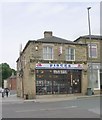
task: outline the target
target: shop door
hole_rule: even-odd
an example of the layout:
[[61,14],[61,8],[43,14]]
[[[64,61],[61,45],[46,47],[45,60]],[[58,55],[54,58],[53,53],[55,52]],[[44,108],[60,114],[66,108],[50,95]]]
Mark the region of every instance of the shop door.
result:
[[72,71],[70,70],[68,70],[67,77],[67,92],[68,94],[72,94],[72,81],[71,83],[72,79]]
[[72,76],[71,81],[73,92],[74,93],[81,93],[81,70],[72,70]]

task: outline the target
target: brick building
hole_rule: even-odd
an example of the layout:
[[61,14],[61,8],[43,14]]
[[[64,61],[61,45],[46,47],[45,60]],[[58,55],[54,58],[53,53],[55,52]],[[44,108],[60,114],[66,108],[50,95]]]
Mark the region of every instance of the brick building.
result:
[[7,80],[7,88],[9,88],[11,90],[15,90],[16,92],[16,86],[17,88],[16,83],[16,77],[17,79],[16,74],[15,76],[13,72],[12,74]]
[[17,61],[17,95],[21,97],[25,97],[27,94],[29,99],[35,98],[37,96],[35,95],[52,94],[74,94],[78,93],[82,94],[86,94],[88,85],[87,72],[87,67],[88,69],[87,62],[87,44],[78,43],[67,40],[57,37],[53,36],[53,33],[50,31],[45,31],[44,34],[44,38],[43,38],[36,40],[29,40],[26,45],[22,52],[21,51],[20,56]]

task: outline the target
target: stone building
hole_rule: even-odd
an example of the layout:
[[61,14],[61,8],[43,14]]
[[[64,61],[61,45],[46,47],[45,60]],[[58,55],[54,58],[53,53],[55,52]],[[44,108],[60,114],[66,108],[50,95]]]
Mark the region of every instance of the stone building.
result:
[[50,31],[45,31],[44,34],[44,38],[43,38],[36,40],[29,40],[23,50],[20,54],[20,56],[17,61],[17,96],[24,97],[22,98],[28,97],[28,99],[31,99],[36,98],[36,95],[40,95],[47,94],[45,95],[54,94],[77,94],[75,93],[82,94],[86,94],[88,85],[87,72],[87,67],[88,69],[87,62],[87,44],[74,42],[67,40],[55,36],[54,37],[52,32]]
[[[88,55],[87,59],[88,67],[88,73],[89,87],[92,88],[92,89],[95,94],[100,92],[100,87],[102,87],[102,75],[101,68],[102,70],[101,66],[102,60],[102,54],[101,56],[102,52],[102,36],[99,36],[91,35],[91,42],[90,41],[89,35],[85,35],[87,36],[82,36],[75,40],[74,42],[87,44],[88,46]],[[91,48],[91,50],[91,51],[90,53],[90,49]],[[92,70],[91,68],[92,65]],[[91,43],[91,46],[91,47],[90,46]]]

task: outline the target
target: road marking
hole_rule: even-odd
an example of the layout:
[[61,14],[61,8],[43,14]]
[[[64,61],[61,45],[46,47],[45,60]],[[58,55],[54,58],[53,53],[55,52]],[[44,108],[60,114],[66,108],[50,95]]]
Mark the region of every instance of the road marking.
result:
[[34,110],[36,109],[29,110],[25,110],[15,111],[18,112],[25,112],[38,111],[48,111],[59,110],[63,109],[76,108],[78,106],[71,106],[67,107],[61,107],[51,108],[39,109]]

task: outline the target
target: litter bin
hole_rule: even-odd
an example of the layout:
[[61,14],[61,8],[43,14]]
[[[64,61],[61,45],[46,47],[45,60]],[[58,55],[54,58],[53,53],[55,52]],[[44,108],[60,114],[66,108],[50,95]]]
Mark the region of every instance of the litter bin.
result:
[[92,95],[92,91],[91,88],[87,88],[87,95],[91,96]]

